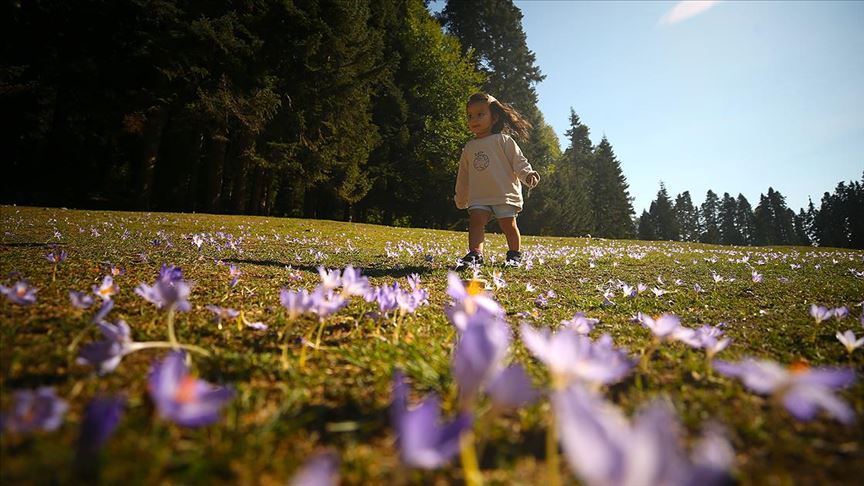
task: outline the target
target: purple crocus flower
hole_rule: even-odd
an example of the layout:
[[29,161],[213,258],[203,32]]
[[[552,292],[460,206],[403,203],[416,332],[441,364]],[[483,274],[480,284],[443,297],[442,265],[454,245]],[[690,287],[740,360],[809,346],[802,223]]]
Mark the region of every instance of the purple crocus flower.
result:
[[847,317],[849,313],[848,307],[844,306],[840,306],[842,307],[835,308],[832,310],[834,318],[837,320],[841,320]]
[[714,368],[723,375],[740,378],[746,387],[760,395],[774,395],[779,397],[788,411],[799,420],[812,420],[820,407],[843,423],[851,423],[854,419],[854,412],[847,404],[833,394],[833,390],[848,386],[856,380],[854,370],[847,368],[810,368],[805,365],[796,364],[787,369],[773,361],[747,358],[738,363],[734,363],[717,360],[713,362]]
[[317,314],[319,319],[323,320],[337,312],[348,304],[348,300],[331,290],[325,290],[325,286],[318,286],[310,296],[309,305],[309,309],[312,313]]
[[454,301],[453,305],[446,309],[448,316],[451,317],[450,321],[454,324],[452,317],[455,313],[461,311],[468,315],[472,315],[482,309],[491,315],[500,316],[504,316],[504,309],[488,295],[479,285],[475,286],[470,285],[466,288],[463,284],[459,276],[454,272],[449,272],[447,293]]
[[16,282],[11,288],[0,285],[0,294],[2,294],[13,303],[21,305],[29,305],[36,302],[36,294],[39,290],[34,287],[30,286],[28,282],[22,280]]
[[305,289],[293,290],[282,289],[280,292],[280,304],[287,309],[289,313],[289,319],[292,320],[296,319],[301,315],[307,312],[311,305],[311,300],[309,294]]
[[680,427],[670,406],[662,401],[655,401],[647,406],[631,421],[614,405],[578,386],[573,386],[553,393],[552,402],[561,444],[568,462],[576,474],[586,485],[682,485],[697,484],[704,485],[723,484],[728,481],[728,472],[735,455],[724,436],[715,428],[707,427],[702,439],[691,452],[689,460],[680,446]]
[[208,305],[204,307],[210,311],[214,314],[213,321],[220,324],[224,320],[229,320],[237,318],[240,314],[240,312],[234,309],[222,307],[214,305]]
[[229,287],[234,288],[237,284],[242,274],[243,273],[232,264],[229,268],[229,275],[231,279],[229,283]]
[[523,406],[535,400],[538,395],[537,391],[521,365],[515,364],[504,369],[494,376],[486,389],[492,401],[493,405],[501,409],[515,409]]
[[453,373],[460,388],[460,393],[463,404],[471,403],[482,386],[490,381],[503,367],[503,361],[507,355],[512,337],[508,326],[503,321],[496,319],[489,319],[484,322],[467,326],[465,330],[461,332],[454,351],[452,361]]
[[343,289],[342,294],[346,296],[352,295],[357,296],[361,296],[365,295],[369,287],[368,277],[362,276],[359,269],[355,269],[349,264],[342,273],[341,280],[341,285]]
[[332,290],[338,288],[342,284],[342,280],[341,273],[338,269],[329,270],[322,266],[318,266],[318,271],[322,282],[321,286],[327,290]]
[[642,316],[641,324],[645,327],[651,330],[652,334],[656,337],[662,339],[672,337],[672,334],[681,327],[680,322],[680,318],[672,314],[665,313],[656,319],[644,314]]
[[392,418],[397,436],[402,462],[408,466],[429,469],[441,467],[450,461],[458,452],[460,448],[459,440],[462,433],[470,429],[473,423],[472,415],[461,413],[451,422],[444,424],[440,423],[440,405],[437,396],[430,396],[418,406],[409,411],[408,404],[408,387],[401,372],[397,371],[394,375],[393,400],[391,407]]
[[70,303],[75,307],[81,309],[85,309],[89,307],[94,303],[94,300],[88,293],[72,290],[68,292],[69,294]]
[[577,312],[571,320],[563,320],[560,322],[562,326],[573,330],[580,334],[585,335],[589,334],[600,321],[599,319],[585,317],[585,314],[581,312]]
[[836,337],[846,348],[848,353],[852,353],[856,349],[864,345],[864,335],[860,338],[856,339],[855,333],[851,330],[848,330],[843,333],[837,332]]
[[134,291],[141,297],[157,306],[157,308],[172,308],[178,311],[184,312],[191,310],[191,305],[187,299],[190,294],[191,289],[188,283],[182,279],[182,273],[180,269],[176,267],[168,267],[163,265],[159,277],[152,286],[142,283]]
[[63,262],[67,257],[67,253],[64,249],[59,249],[55,247],[53,250],[46,255],[46,259],[52,264],[57,265]]
[[92,286],[92,292],[104,300],[110,300],[119,290],[118,285],[113,281],[113,277],[109,275],[105,275],[102,282],[99,286]]
[[821,322],[831,318],[833,315],[833,311],[832,309],[814,304],[811,304],[809,311],[811,317],[813,317],[817,324]]
[[104,301],[97,312],[96,312],[91,320],[92,323],[97,324],[104,321],[107,315],[113,308],[115,304],[113,300],[109,299]]
[[116,369],[125,355],[131,352],[133,343],[129,326],[123,320],[119,320],[116,325],[102,321],[97,323],[103,335],[105,340],[87,344],[81,347],[77,361],[80,364],[95,366],[99,374],[105,374]]
[[753,270],[751,274],[751,278],[754,283],[761,283],[763,280],[763,275],[758,272],[759,271]]
[[215,387],[205,381],[194,378],[189,372],[186,362],[186,353],[182,351],[172,351],[161,362],[155,363],[151,369],[148,386],[151,397],[161,417],[169,419],[182,426],[195,427],[210,425],[218,420],[220,410],[233,396],[233,390],[223,387]]
[[420,282],[420,278],[419,274],[415,273],[411,273],[407,278],[408,284],[409,284],[409,288],[413,290],[417,290],[419,288]]
[[53,431],[60,427],[68,407],[68,402],[57,397],[52,387],[42,387],[35,390],[21,390],[14,392],[12,408],[0,417],[0,429],[15,434],[27,434],[37,430],[46,431]]
[[90,453],[95,452],[101,449],[113,433],[122,417],[126,404],[125,397],[118,396],[114,397],[96,397],[86,406],[80,432],[78,444],[80,451]]
[[336,486],[340,483],[339,474],[339,460],[338,455],[334,452],[324,452],[315,455],[306,462],[293,476],[289,484],[291,486]]
[[167,265],[163,263],[160,268],[158,280],[162,280],[174,282],[183,280],[182,269],[178,267],[170,265]]
[[622,284],[621,287],[622,295],[627,298],[634,298],[637,294],[637,289],[627,284]]
[[520,329],[522,340],[528,350],[548,367],[555,387],[561,388],[573,381],[583,381],[596,386],[613,383],[621,380],[635,364],[634,360],[628,356],[624,350],[615,348],[609,335],[604,333],[597,341],[592,341],[589,337],[580,335],[570,329],[563,329],[552,335],[547,328],[537,330],[523,323]]

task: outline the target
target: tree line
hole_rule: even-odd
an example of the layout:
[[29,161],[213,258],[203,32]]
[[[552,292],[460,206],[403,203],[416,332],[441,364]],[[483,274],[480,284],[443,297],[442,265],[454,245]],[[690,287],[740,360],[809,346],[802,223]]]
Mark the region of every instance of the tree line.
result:
[[864,248],[864,173],[862,181],[839,182],[833,193],[824,192],[819,210],[810,200],[806,210],[802,208],[796,213],[786,205],[785,197],[778,191],[769,186],[767,193],[760,194],[759,202],[754,209],[743,194],[733,197],[727,192],[721,197],[709,188],[702,204],[695,206],[688,190],[678,194],[673,201],[662,181],[656,197],[637,219],[638,237],[644,240],[669,240],[731,245],[813,245],[835,247]]
[[[0,66],[0,136],[6,151],[0,198],[9,203],[102,208],[291,216],[439,228],[465,228],[465,215],[452,202],[460,149],[471,136],[464,122],[466,100],[475,91],[486,91],[516,108],[534,126],[528,138],[518,142],[543,181],[528,197],[520,227],[528,234],[632,238],[650,229],[657,238],[668,236],[659,216],[635,218],[627,181],[610,141],[605,137],[594,147],[588,128],[572,110],[566,151],[539,109],[536,87],[544,78],[522,30],[522,13],[510,0],[449,1],[438,15],[432,15],[425,0],[91,0],[76,2],[36,0],[4,3],[0,10],[3,62]],[[824,219],[841,217],[853,197],[846,193],[823,201]],[[824,242],[846,242],[834,226],[825,225]],[[772,218],[786,222],[787,214],[771,210]],[[783,242],[794,236],[794,230],[781,229]],[[753,241],[776,241],[772,234]]]

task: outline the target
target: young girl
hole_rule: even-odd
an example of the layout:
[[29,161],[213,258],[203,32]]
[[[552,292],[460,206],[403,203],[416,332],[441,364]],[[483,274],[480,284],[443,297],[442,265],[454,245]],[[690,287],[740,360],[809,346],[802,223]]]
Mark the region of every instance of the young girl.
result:
[[478,265],[483,263],[482,255],[485,227],[491,217],[495,217],[506,238],[509,250],[506,255],[506,265],[518,266],[521,261],[521,238],[516,222],[516,217],[522,208],[521,182],[525,183],[529,188],[535,187],[539,181],[539,174],[533,170],[516,143],[504,130],[526,139],[531,125],[511,107],[484,93],[476,93],[469,98],[466,109],[468,126],[475,138],[467,143],[462,152],[456,184],[455,204],[460,209],[469,209],[469,253],[459,260],[460,265]]

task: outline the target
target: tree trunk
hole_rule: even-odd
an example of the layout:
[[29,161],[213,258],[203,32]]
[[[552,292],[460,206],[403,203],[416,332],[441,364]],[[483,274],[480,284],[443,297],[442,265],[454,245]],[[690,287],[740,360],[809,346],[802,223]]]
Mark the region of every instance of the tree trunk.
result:
[[226,154],[228,138],[224,128],[220,127],[210,132],[205,138],[204,142],[205,148],[203,160],[203,168],[206,172],[206,186],[204,205],[205,210],[212,212],[218,212],[221,208],[224,165]]
[[238,140],[239,146],[234,159],[235,169],[233,172],[234,180],[234,184],[232,194],[232,209],[234,214],[244,214],[247,208],[248,200],[249,171],[252,164],[250,151],[253,150],[253,137],[251,133],[247,132],[243,132]]
[[159,149],[161,142],[163,129],[167,120],[166,107],[162,105],[156,105],[148,109],[146,113],[139,154],[135,163],[138,168],[137,172],[138,176],[136,192],[137,201],[136,206],[138,210],[151,210],[154,177]]

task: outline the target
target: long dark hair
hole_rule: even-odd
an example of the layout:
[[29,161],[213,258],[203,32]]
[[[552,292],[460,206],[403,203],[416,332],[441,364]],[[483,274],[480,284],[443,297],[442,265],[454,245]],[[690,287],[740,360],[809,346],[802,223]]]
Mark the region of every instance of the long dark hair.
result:
[[475,103],[487,103],[490,108],[490,112],[493,117],[497,116],[497,121],[491,126],[491,133],[508,133],[524,140],[528,140],[532,126],[528,121],[511,106],[498,100],[489,94],[480,92],[473,94],[469,99],[466,106]]

